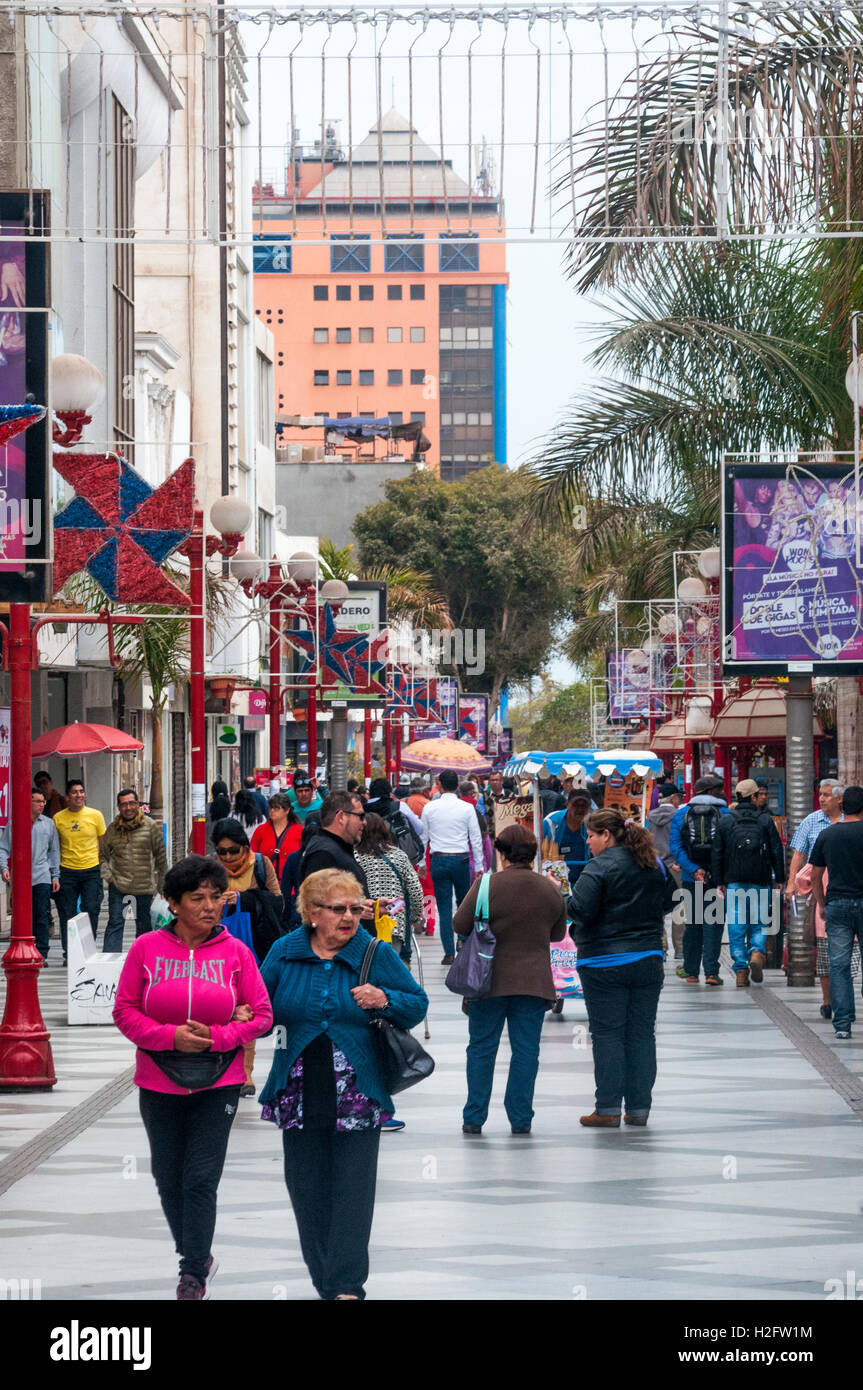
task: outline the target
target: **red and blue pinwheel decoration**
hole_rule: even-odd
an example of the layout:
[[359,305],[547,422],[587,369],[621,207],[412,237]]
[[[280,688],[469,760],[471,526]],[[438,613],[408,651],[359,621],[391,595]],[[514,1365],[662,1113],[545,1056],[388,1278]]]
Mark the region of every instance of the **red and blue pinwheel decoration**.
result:
[[285,633],[286,641],[306,658],[299,676],[315,675],[318,656],[317,681],[325,692],[332,694],[336,688],[352,695],[376,699],[385,697],[386,669],[384,656],[387,638],[385,634],[370,639],[369,634],[356,630],[338,628],[330,604],[324,604],[318,618],[318,634],[310,629],[288,629]]
[[46,413],[46,407],[35,404],[27,404],[19,405],[5,404],[0,406],[0,446],[5,445],[18,434],[44,417]]
[[70,576],[85,568],[112,600],[179,607],[189,605],[189,596],[167,578],[159,566],[189,537],[193,526],[195,491],[194,460],[188,459],[162,484],[154,489],[125,459],[116,454],[82,454],[64,453],[55,455],[54,468],[75,487],[76,497],[54,518],[54,590],[59,593]]

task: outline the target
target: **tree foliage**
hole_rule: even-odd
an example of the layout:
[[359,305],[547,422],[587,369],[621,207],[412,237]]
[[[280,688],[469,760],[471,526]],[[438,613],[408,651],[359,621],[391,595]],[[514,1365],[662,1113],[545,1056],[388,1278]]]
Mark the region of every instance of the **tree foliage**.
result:
[[460,483],[445,483],[428,471],[386,485],[386,501],[368,507],[354,522],[362,563],[369,573],[382,566],[402,565],[407,557],[414,568],[431,576],[435,587],[444,595],[455,631],[484,632],[485,670],[481,675],[458,670],[464,688],[490,692],[495,701],[503,684],[525,682],[540,670],[554,644],[554,623],[569,612],[574,594],[575,564],[571,530],[540,521],[531,511],[532,481],[525,473],[489,468],[478,471]]

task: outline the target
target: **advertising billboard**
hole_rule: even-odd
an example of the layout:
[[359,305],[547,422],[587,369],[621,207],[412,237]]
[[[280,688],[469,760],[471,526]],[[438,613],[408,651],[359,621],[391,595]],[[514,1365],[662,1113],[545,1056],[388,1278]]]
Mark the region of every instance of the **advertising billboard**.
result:
[[790,671],[863,673],[863,572],[856,565],[854,466],[841,462],[731,463],[725,465],[722,552],[723,594],[723,669],[729,672],[751,670],[783,674]]
[[[660,657],[649,658],[640,647],[608,651],[606,657],[608,688],[608,722],[625,722],[632,718],[647,718],[650,714],[663,715],[665,707],[663,700],[656,692],[656,687],[660,682]],[[651,685],[655,691],[651,695]]]
[[[346,675],[334,683],[322,676],[319,694],[323,704],[332,701],[346,702],[351,708],[378,708],[386,701],[383,687],[387,640],[386,628],[387,584],[383,581],[346,580],[349,596],[339,604],[333,619],[337,633],[359,633],[363,639],[353,648],[340,647],[339,638],[329,645],[338,648],[336,666],[353,673],[353,680],[348,680]],[[326,644],[322,643],[321,650],[322,667],[326,665]],[[378,682],[382,683],[379,693],[377,689]],[[370,682],[375,688],[370,691]]]
[[[47,233],[47,193],[29,192],[0,192],[0,406],[47,405],[48,297],[48,242],[26,239]],[[50,598],[50,429],[47,416],[7,439],[0,448],[0,602],[40,602]]]

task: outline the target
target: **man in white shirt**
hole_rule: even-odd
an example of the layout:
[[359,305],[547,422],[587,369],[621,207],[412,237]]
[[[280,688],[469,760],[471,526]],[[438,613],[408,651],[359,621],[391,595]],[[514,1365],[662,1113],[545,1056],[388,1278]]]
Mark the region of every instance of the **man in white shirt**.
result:
[[439,919],[442,945],[445,953],[441,964],[448,965],[454,962],[453,911],[453,890],[458,906],[466,895],[471,883],[471,859],[477,872],[481,872],[483,865],[482,841],[475,809],[471,804],[460,799],[457,794],[459,780],[456,772],[446,771],[440,774],[441,796],[427,804],[421,817],[423,840],[430,850],[430,869]]

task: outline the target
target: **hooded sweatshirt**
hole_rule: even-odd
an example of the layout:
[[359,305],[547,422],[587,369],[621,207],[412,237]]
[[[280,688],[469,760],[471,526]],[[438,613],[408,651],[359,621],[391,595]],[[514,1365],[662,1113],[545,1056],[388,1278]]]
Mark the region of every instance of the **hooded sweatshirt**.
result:
[[724,799],[714,795],[704,793],[693,797],[691,801],[677,810],[672,819],[669,835],[669,846],[673,861],[679,864],[681,869],[681,878],[683,882],[693,882],[700,867],[689,858],[682,842],[681,833],[686,813],[689,808],[697,810],[712,806],[718,807],[721,815],[729,815],[729,809]]
[[678,809],[673,803],[672,799],[668,798],[660,801],[658,805],[650,811],[648,828],[654,840],[657,855],[667,869],[678,862],[671,853],[669,841],[671,823]]
[[[173,1050],[175,1029],[190,1020],[210,1026],[213,1051],[222,1052],[237,1048],[236,1056],[215,1086],[242,1085],[244,1080],[243,1047],[272,1028],[272,1008],[252,952],[220,925],[198,947],[188,947],[171,926],[143,934],[130,947],[119,981],[113,1015],[120,1032],[138,1046],[135,1079],[137,1086],[166,1094],[186,1095],[191,1092],[171,1081],[148,1053]],[[232,1014],[239,1003],[251,1005],[255,1014],[251,1022],[231,1022]]]

